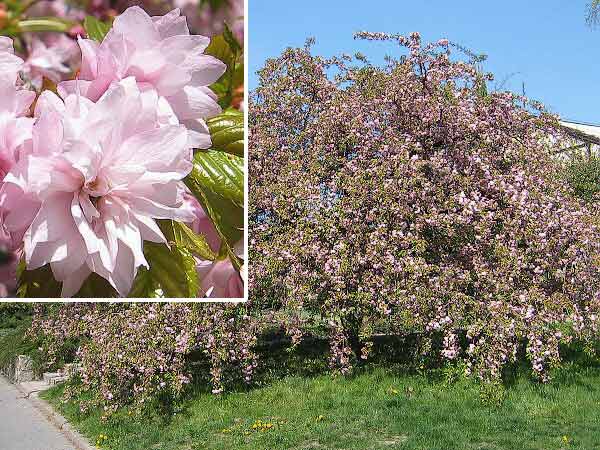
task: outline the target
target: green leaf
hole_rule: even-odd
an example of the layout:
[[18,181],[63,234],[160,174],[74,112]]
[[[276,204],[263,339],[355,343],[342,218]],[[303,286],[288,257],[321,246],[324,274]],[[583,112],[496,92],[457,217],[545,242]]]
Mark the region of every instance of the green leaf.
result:
[[194,168],[196,172],[196,179],[206,188],[232,202],[237,206],[244,208],[244,174],[243,159],[238,157],[212,150],[198,152],[194,158]]
[[228,258],[232,263],[235,268],[239,273],[243,260],[240,259],[235,252],[234,249],[225,243],[226,244],[222,244],[217,257],[217,260],[223,260]]
[[61,285],[54,277],[49,264],[34,270],[25,270],[25,261],[20,261],[17,271],[18,286],[17,287],[17,296],[20,298],[61,298]]
[[109,31],[111,27],[111,25],[100,21],[92,16],[86,16],[83,26],[89,38],[98,42],[102,42],[104,38]]
[[120,297],[117,291],[112,287],[108,281],[96,273],[92,273],[85,281],[79,291],[74,297],[79,298],[116,298]]
[[216,11],[228,5],[228,0],[201,0],[200,2],[200,6],[203,6],[208,4],[213,11]]
[[245,73],[244,69],[244,65],[242,61],[241,61],[236,65],[232,78],[233,88],[239,88],[237,87],[243,86],[244,82]]
[[222,34],[213,36],[209,45],[204,53],[215,57],[223,62],[227,65],[227,70],[211,87],[214,92],[219,96],[219,103],[222,107],[226,107],[230,105],[233,98],[233,90],[240,85],[236,82],[243,82],[243,76],[240,78],[240,70],[241,62],[239,61],[242,50],[240,45],[230,31],[228,35]]
[[199,284],[196,269],[196,261],[192,255],[187,249],[180,247],[173,243],[169,246],[150,242],[145,242],[144,247],[144,252],[150,266],[149,274],[160,286],[164,293],[165,297],[182,298],[192,298],[197,296],[199,288]]
[[230,29],[226,22],[225,24],[224,22],[224,29],[223,36],[228,45],[233,53],[237,54],[241,53],[243,49],[237,39],[233,34]]
[[223,34],[212,36],[209,46],[205,49],[204,53],[212,56],[220,60],[226,64],[230,68],[232,61],[232,59],[236,57],[229,44],[225,38]]
[[188,187],[201,204],[203,208],[212,221],[219,235],[226,243],[230,250],[243,237],[244,217],[244,184],[243,159],[215,151],[206,151],[195,154],[194,168],[191,174],[186,177],[185,182]]
[[170,220],[159,220],[158,224],[161,230],[168,241],[180,247],[184,248],[197,255],[203,259],[212,261],[217,258],[217,254],[213,252],[204,236],[195,233],[183,223],[177,222]]
[[137,275],[132,288],[128,296],[130,298],[155,298],[160,297],[158,294],[159,286],[158,281],[152,276],[152,272],[144,267],[141,267]]
[[244,157],[244,115],[239,111],[234,112],[226,112],[207,121],[208,126],[211,134],[212,146],[212,150],[218,150],[238,156]]
[[242,124],[243,125],[244,120],[244,116],[242,112],[236,109],[231,108],[227,109],[217,116],[207,120],[207,123],[212,134],[225,129],[234,126]]
[[175,242],[177,246],[185,248],[194,253],[203,259],[212,261],[216,259],[217,255],[213,252],[208,243],[203,235],[199,235],[193,232],[188,226],[183,223],[177,222],[172,222]]

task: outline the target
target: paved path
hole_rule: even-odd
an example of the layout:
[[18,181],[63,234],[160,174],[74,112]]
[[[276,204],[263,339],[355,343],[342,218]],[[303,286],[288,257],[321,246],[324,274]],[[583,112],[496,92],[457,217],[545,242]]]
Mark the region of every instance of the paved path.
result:
[[0,450],[75,450],[74,446],[68,441],[66,437],[42,416],[27,399],[23,399],[23,394],[19,391],[5,379],[0,376]]

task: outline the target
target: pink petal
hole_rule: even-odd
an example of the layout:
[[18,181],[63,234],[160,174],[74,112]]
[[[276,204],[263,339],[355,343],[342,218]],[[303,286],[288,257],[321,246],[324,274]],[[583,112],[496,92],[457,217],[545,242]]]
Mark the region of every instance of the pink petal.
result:
[[147,13],[137,6],[133,6],[124,11],[121,15],[116,18],[113,23],[113,30],[117,33],[125,35],[139,48],[146,48],[154,46],[160,39],[160,35],[151,18]]
[[21,69],[23,65],[23,60],[20,58],[10,53],[4,52],[0,52],[0,77],[14,84],[18,73]]
[[87,265],[85,263],[75,271],[71,273],[68,277],[63,280],[62,288],[61,297],[68,298],[74,296],[81,288],[83,284],[88,277],[91,273],[91,271]]
[[171,63],[167,63],[161,70],[161,76],[156,79],[153,83],[160,95],[167,97],[174,95],[188,84],[191,80],[192,76],[189,71],[179,65]]
[[170,104],[180,120],[207,118],[213,117],[221,113],[221,108],[206,89],[202,87],[186,86],[173,95],[167,97]]
[[97,55],[99,51],[99,47],[98,43],[92,40],[79,38],[78,42],[82,55],[82,60],[80,72],[80,77],[85,80],[89,80],[95,78],[98,73],[98,59]]
[[89,88],[92,86],[92,81],[80,80],[74,80],[64,81],[58,84],[57,89],[59,95],[64,99],[69,95],[74,94],[80,93],[82,96],[90,98],[93,90]]
[[35,112],[35,116],[36,118],[46,113],[52,112],[63,113],[65,112],[65,106],[63,102],[56,94],[48,90],[44,90],[40,95],[36,103]]
[[160,35],[163,39],[171,36],[180,35],[189,35],[189,31],[186,19],[184,16],[180,16],[180,9],[175,9],[163,16],[159,16],[151,17]]
[[197,269],[201,284],[200,295],[212,298],[243,298],[243,284],[241,279],[230,260],[213,261],[210,265],[206,262],[199,262]]
[[31,105],[35,99],[36,95],[35,92],[27,90],[20,90],[15,93],[14,106],[14,111],[17,116],[20,116],[28,114]]
[[38,118],[32,130],[33,142],[33,150],[36,155],[48,155],[58,153],[62,150],[63,132],[64,131],[61,116],[56,112],[52,111],[48,111]]
[[191,84],[195,86],[209,86],[218,80],[226,71],[227,67],[223,62],[212,56],[208,55],[196,55],[190,62],[190,68],[193,72],[192,77]]
[[15,232],[29,227],[39,210],[40,204],[35,198],[25,195],[21,189],[15,185],[11,184],[3,184],[0,193],[0,208],[4,209],[6,213],[4,220],[4,224],[9,231]]
[[98,238],[87,219],[80,205],[80,198],[85,194],[75,193],[73,196],[70,207],[70,213],[79,232],[85,244],[86,249],[83,249],[86,254],[94,253],[99,251]]
[[211,137],[210,132],[204,120],[200,119],[191,119],[182,121],[182,124],[188,128],[188,136],[189,138],[188,145],[193,148],[198,149],[209,149],[212,145]]
[[132,214],[137,221],[137,224],[141,234],[142,240],[158,243],[168,243],[162,232],[157,224],[153,219],[143,215],[134,213],[132,211]]
[[[160,53],[166,56],[169,61],[176,64],[182,64],[188,66],[205,51],[211,41],[208,37],[197,35],[179,35],[163,39],[160,44]],[[186,62],[189,57],[190,62]]]
[[127,201],[135,213],[141,215],[146,215],[158,219],[172,219],[188,223],[194,220],[194,216],[190,211],[177,207],[172,207],[161,204],[147,198],[132,198]]
[[156,129],[139,133],[131,137],[124,142],[121,147],[118,154],[114,156],[112,164],[118,171],[119,165],[138,165],[143,166],[148,170],[162,170],[171,168],[175,168],[180,159],[182,154],[188,156],[189,148],[187,145],[187,129],[183,126],[165,126]]
[[14,53],[13,42],[11,38],[9,37],[4,36],[0,36],[0,52]]
[[31,254],[33,249],[37,244],[45,242],[62,241],[70,239],[74,236],[81,239],[75,225],[75,222],[71,214],[72,193],[57,193],[51,195],[45,199],[25,236],[25,252],[28,257]]

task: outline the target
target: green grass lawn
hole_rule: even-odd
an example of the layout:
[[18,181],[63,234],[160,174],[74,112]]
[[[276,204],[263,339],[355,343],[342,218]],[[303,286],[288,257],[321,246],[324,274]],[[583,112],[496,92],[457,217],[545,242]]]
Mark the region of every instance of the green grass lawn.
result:
[[187,401],[181,411],[168,420],[155,416],[139,417],[122,410],[103,424],[99,410],[82,416],[74,404],[61,404],[61,386],[43,394],[66,415],[80,431],[94,442],[103,434],[101,448],[131,450],[166,450],[231,449],[239,450],[308,449],[520,449],[600,449],[600,369],[592,365],[581,366],[571,363],[556,373],[553,384],[542,385],[530,380],[526,373],[511,377],[502,406],[490,406],[481,402],[479,385],[463,379],[449,384],[441,377],[407,374],[388,368],[365,369],[350,378],[334,378],[327,375],[305,376],[289,376],[248,391],[230,393],[220,397],[198,391]]

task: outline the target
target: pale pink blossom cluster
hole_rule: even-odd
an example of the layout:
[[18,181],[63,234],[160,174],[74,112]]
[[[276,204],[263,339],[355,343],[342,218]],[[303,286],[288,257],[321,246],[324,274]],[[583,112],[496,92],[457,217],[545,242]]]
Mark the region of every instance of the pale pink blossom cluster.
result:
[[192,33],[207,36],[212,36],[223,32],[226,23],[238,41],[244,43],[244,0],[227,0],[219,7],[206,4],[199,5],[199,0],[166,0],[162,1],[120,0],[116,1],[104,0],[81,1],[45,0],[33,3],[26,10],[26,17],[30,19],[34,18],[55,17],[73,21],[73,25],[67,34],[51,32],[23,34],[24,47],[22,55],[24,59],[23,74],[27,82],[38,90],[42,88],[44,77],[55,83],[68,79],[73,72],[79,69],[81,54],[76,41],[76,37],[86,35],[80,23],[88,13],[105,20],[109,20],[133,6],[141,7],[152,14],[165,14],[177,7],[186,18]]
[[[56,280],[62,282],[62,297],[74,296],[90,274],[95,273],[108,281],[121,296],[127,296],[140,267],[150,267],[143,252],[143,242],[168,243],[156,220],[165,219],[197,224],[196,232],[205,233],[217,252],[220,244],[214,228],[200,207],[190,209],[187,190],[182,181],[192,170],[193,149],[205,149],[211,146],[210,133],[204,120],[221,113],[216,96],[208,87],[224,73],[226,66],[219,60],[203,53],[211,40],[205,36],[190,35],[185,18],[176,10],[160,17],[151,17],[139,7],[131,7],[118,17],[102,42],[79,38],[81,68],[78,79],[60,81],[61,64],[58,60],[45,64],[57,54],[47,55],[48,47],[36,40],[27,62],[15,55],[11,39],[0,37],[0,240],[8,252],[22,252],[28,271],[49,265]],[[210,265],[201,294],[233,294],[230,267],[224,262]],[[48,90],[42,91],[32,109],[36,94],[21,80],[45,76],[58,82],[58,95]],[[200,273],[206,266],[199,261]]]
[[[84,35],[82,26],[74,24],[68,34],[52,32],[30,33],[23,33],[23,41],[25,45],[23,49],[23,57],[25,62],[22,69],[23,78],[29,85],[39,91],[43,86],[44,78],[56,83],[69,78],[74,71],[78,69],[80,58],[80,51],[75,39],[76,35]],[[85,15],[83,11],[71,7],[61,0],[46,0],[48,1],[33,2],[26,12],[26,17],[30,19],[49,17],[56,17],[76,21],[82,21]]]
[[[134,405],[139,408],[152,405],[158,396],[172,400],[180,399],[190,386],[190,382],[205,383],[212,392],[219,393],[232,386],[239,386],[240,382],[249,384],[257,373],[258,355],[255,349],[262,325],[256,316],[243,313],[244,306],[239,304],[197,303],[75,303],[57,305],[39,304],[35,306],[30,334],[36,338],[48,369],[55,369],[74,342],[80,342],[75,359],[81,366],[79,374],[81,382],[68,386],[66,391],[81,399],[79,405],[82,410],[99,407],[108,415],[124,405]],[[199,366],[189,363],[200,354],[206,363]],[[92,395],[78,396],[82,391]]]
[[241,44],[244,39],[244,0],[223,0],[215,2],[210,2],[199,0],[93,0],[91,1],[77,1],[71,3],[78,4],[88,12],[102,18],[109,17],[132,6],[140,6],[153,14],[162,14],[174,8],[180,8],[183,14],[187,17],[190,28],[194,33],[210,36],[222,33],[226,23]]
[[[26,117],[30,106],[36,95],[28,90],[17,90],[18,73],[23,67],[23,60],[14,55],[12,39],[5,37],[0,37],[0,176],[2,180],[15,164],[25,150],[25,144],[32,140],[32,131],[34,119]],[[16,187],[3,185],[0,192],[0,202],[3,206],[0,210],[0,244],[2,252],[6,254],[7,261],[2,267],[0,282],[0,291],[5,296],[16,287],[16,265],[18,260],[20,243],[26,228],[24,222],[30,220],[35,203],[24,197],[23,192]]]

